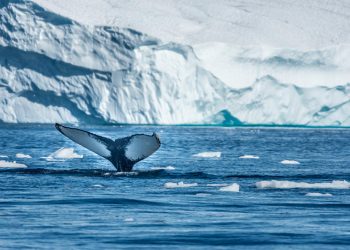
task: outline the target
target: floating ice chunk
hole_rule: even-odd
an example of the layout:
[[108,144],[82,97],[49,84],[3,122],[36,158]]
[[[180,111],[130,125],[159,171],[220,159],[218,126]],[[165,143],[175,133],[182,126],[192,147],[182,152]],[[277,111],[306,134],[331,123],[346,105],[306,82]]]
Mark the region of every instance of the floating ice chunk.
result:
[[33,158],[29,155],[28,155],[21,153],[17,153],[16,156],[16,158]]
[[0,163],[0,168],[26,168],[28,167],[24,164],[16,163],[16,161],[12,162],[5,161],[1,160]]
[[63,147],[46,157],[47,160],[58,159],[68,159],[83,158],[83,155],[78,155],[80,154],[75,153],[73,148],[63,148]]
[[98,188],[103,188],[104,186],[100,184],[96,184],[92,186]]
[[130,218],[126,218],[125,217],[124,222],[134,222],[135,220],[135,219],[131,217]]
[[181,188],[194,187],[199,185],[196,183],[185,183],[181,181],[181,182],[176,183],[170,182],[165,183],[164,186],[164,187],[168,189],[175,188]]
[[8,158],[8,156],[4,155],[0,155],[0,158]]
[[196,194],[195,195],[195,196],[202,197],[206,197],[212,195],[208,193],[198,193]]
[[311,192],[309,193],[308,193],[304,196],[317,197],[331,197],[332,195],[333,194],[327,193],[320,193],[314,192],[316,193]]
[[175,167],[171,166],[168,166],[164,167],[151,167],[151,170],[175,170]]
[[207,184],[207,186],[216,187],[221,187],[229,185],[227,184]]
[[202,152],[200,153],[192,155],[195,157],[210,158],[220,158],[221,156],[221,152]]
[[238,157],[241,159],[259,159],[260,157],[259,156],[251,155],[245,155]]
[[283,160],[279,163],[289,165],[297,165],[301,163],[295,160]]
[[219,189],[220,191],[233,192],[239,192],[240,187],[239,184],[235,183],[232,184],[228,186],[223,187]]
[[306,188],[331,189],[350,189],[350,183],[344,180],[345,181],[339,181],[333,180],[332,182],[318,183],[295,182],[291,181],[279,181],[274,180],[270,181],[264,181],[256,182],[256,187],[260,189],[285,189],[302,188]]

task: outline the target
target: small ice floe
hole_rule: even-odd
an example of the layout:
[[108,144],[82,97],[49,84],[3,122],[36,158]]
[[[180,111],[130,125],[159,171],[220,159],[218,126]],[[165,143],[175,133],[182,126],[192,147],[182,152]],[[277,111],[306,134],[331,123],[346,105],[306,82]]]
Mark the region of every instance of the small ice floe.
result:
[[264,181],[256,182],[256,187],[259,189],[290,189],[299,188],[310,189],[314,188],[321,189],[350,189],[350,183],[344,180],[345,181],[339,181],[333,180],[332,182],[316,183],[299,182],[289,181],[281,181],[273,180],[271,181]]
[[83,155],[78,155],[80,154],[75,153],[73,148],[65,148],[63,147],[59,149],[58,150],[51,154],[47,157],[42,157],[44,158],[48,160],[48,161],[52,160],[56,160],[56,159],[60,160],[65,159],[70,159],[83,158]]
[[4,155],[0,155],[0,158],[8,158],[8,156]]
[[151,167],[151,170],[175,170],[175,167],[171,166],[168,166],[164,167]]
[[196,194],[195,195],[195,196],[202,197],[206,197],[212,195],[208,193],[198,193]]
[[104,186],[100,184],[96,184],[91,187],[99,188],[103,188]]
[[258,159],[261,157],[254,155],[243,155],[238,158],[240,159]]
[[207,184],[207,186],[212,187],[221,187],[229,185],[227,184]]
[[295,160],[283,160],[279,163],[287,165],[298,165],[301,163]]
[[114,171],[113,176],[135,176],[139,175],[139,172],[131,171],[133,172],[115,172]]
[[235,183],[232,184],[228,186],[222,187],[219,189],[220,191],[231,192],[239,192],[240,187],[239,184]]
[[164,186],[164,187],[168,189],[176,188],[180,188],[195,187],[199,185],[196,183],[185,183],[181,181],[181,182],[176,183],[170,182],[165,183]]
[[194,154],[193,157],[209,158],[220,158],[221,156],[221,152],[202,152],[200,153]]
[[26,168],[28,167],[24,164],[17,163],[16,161],[12,162],[5,161],[1,160],[0,163],[0,168]]
[[133,222],[136,220],[134,218],[130,217],[129,218],[125,218],[124,221],[125,222]]
[[332,194],[328,193],[323,193],[311,192],[306,194],[305,195],[305,196],[316,197],[329,197],[333,196]]
[[15,156],[17,157],[15,158],[33,158],[29,155],[21,153],[17,153]]

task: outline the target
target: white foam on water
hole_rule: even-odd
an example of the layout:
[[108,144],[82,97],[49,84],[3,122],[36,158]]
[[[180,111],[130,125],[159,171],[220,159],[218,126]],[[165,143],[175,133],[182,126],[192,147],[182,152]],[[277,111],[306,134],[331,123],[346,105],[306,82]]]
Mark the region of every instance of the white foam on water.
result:
[[211,158],[220,158],[221,156],[221,152],[202,152],[200,153],[194,154],[193,157]]
[[29,155],[21,153],[17,153],[16,156],[16,158],[33,158]]
[[287,165],[298,165],[301,163],[295,160],[283,160],[279,163]]
[[4,155],[0,155],[0,158],[8,158],[8,156]]
[[260,157],[259,156],[251,155],[245,155],[238,157],[241,159],[259,159]]
[[12,162],[5,161],[1,160],[0,163],[0,168],[26,168],[28,167],[24,164],[18,163],[16,161]]
[[63,159],[70,159],[83,158],[83,155],[80,155],[74,152],[74,148],[65,148],[63,147],[59,149],[58,150],[51,154],[47,157],[42,157],[44,158],[50,161],[50,160]]
[[168,189],[176,188],[180,188],[195,187],[199,185],[196,183],[185,183],[181,181],[181,182],[176,183],[172,182],[168,182],[164,184],[164,187]]
[[231,192],[239,192],[240,188],[239,184],[235,183],[232,184],[228,186],[223,187],[219,189],[220,191]]
[[316,197],[329,197],[333,196],[332,194],[328,193],[323,193],[311,192],[306,194],[305,195],[305,196]]
[[207,186],[214,187],[221,187],[229,185],[227,184],[207,184]]
[[164,167],[151,167],[151,170],[175,170],[175,167],[171,166],[168,166]]
[[299,182],[289,181],[281,181],[274,180],[270,181],[264,181],[256,182],[256,187],[259,189],[287,189],[302,188],[309,189],[313,188],[322,189],[350,189],[350,183],[344,180],[343,181],[333,180],[332,182],[316,183]]

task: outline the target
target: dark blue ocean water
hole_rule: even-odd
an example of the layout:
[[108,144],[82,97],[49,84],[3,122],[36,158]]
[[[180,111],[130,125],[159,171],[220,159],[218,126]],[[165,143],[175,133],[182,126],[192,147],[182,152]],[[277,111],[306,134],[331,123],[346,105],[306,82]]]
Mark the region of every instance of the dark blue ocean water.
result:
[[[109,162],[77,145],[57,132],[53,126],[25,125],[0,125],[0,154],[9,156],[0,160],[15,161],[26,164],[26,169],[0,168],[0,248],[63,249],[118,249],[122,248],[221,249],[243,248],[262,249],[350,249],[350,189],[257,189],[255,183],[260,181],[285,180],[298,182],[319,183],[341,180],[350,181],[350,129],[302,129],[256,128],[186,127],[120,126],[97,126],[84,128],[101,135],[116,138],[138,133],[158,132],[163,143],[159,151],[148,159],[137,164],[133,174],[117,174]],[[61,147],[74,147],[77,153],[83,154],[85,158],[60,161],[48,161],[39,157],[48,155]],[[208,186],[208,184],[233,184],[240,184],[240,192],[222,192],[219,186]],[[165,182],[198,183],[196,187],[165,189]],[[193,157],[194,154],[208,151],[222,152],[221,158],[205,158]],[[310,192],[329,193],[333,196],[312,197],[304,195]],[[284,165],[279,162],[286,159],[299,161],[300,165]],[[32,159],[15,159],[15,153],[31,154]],[[260,159],[240,159],[239,155],[258,155]],[[151,168],[173,166],[174,170],[155,170]]]

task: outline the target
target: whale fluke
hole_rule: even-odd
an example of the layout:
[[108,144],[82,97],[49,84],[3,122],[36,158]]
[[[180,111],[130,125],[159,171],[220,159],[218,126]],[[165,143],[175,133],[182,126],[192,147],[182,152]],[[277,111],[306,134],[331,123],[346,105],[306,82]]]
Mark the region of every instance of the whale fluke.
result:
[[56,123],[55,126],[57,130],[70,139],[75,142],[101,156],[110,161],[118,171],[127,172],[131,171],[134,164],[146,158],[155,152],[161,146],[160,140],[157,134],[153,133],[153,135],[137,134],[127,137],[117,139],[114,141],[111,139],[94,134],[90,132],[79,129],[67,127]]

